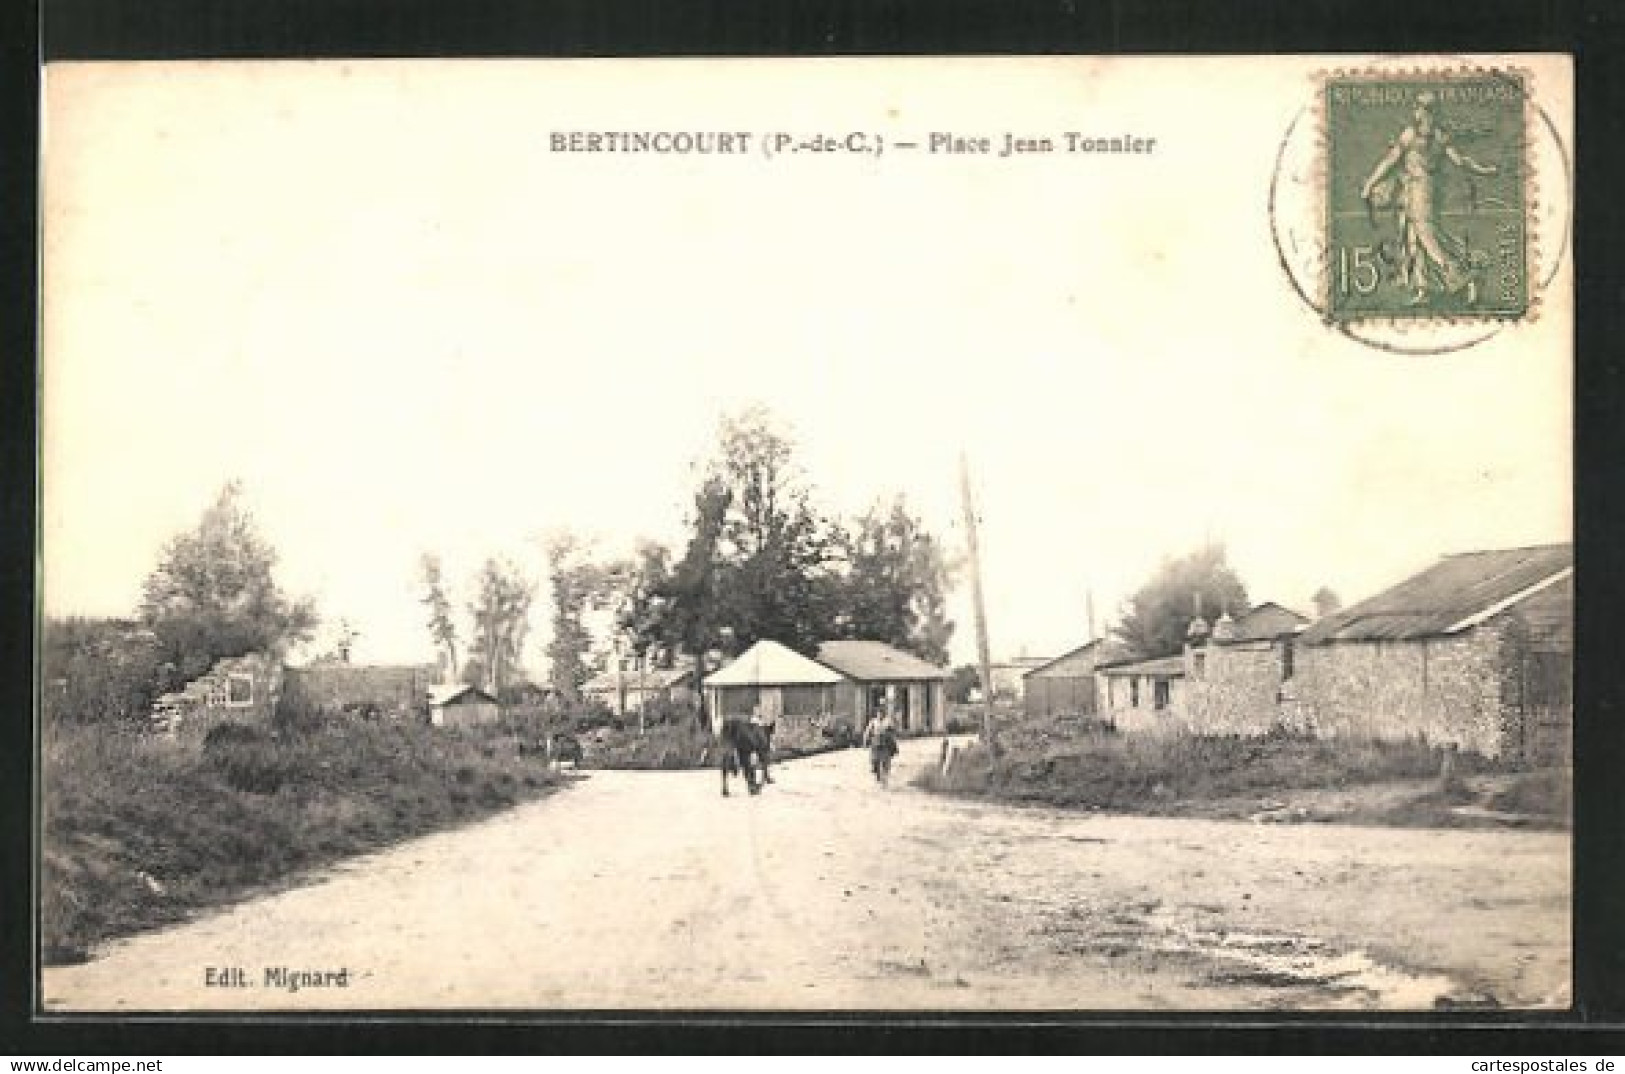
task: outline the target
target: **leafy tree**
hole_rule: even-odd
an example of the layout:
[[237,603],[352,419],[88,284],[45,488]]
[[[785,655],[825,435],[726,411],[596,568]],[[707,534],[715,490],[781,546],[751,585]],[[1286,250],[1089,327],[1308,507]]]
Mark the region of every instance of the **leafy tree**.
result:
[[952,669],[951,677],[946,688],[948,700],[955,703],[962,704],[969,702],[972,691],[980,688],[980,672],[974,665],[961,665]]
[[428,612],[428,627],[437,647],[443,651],[446,661],[444,666],[448,673],[454,673],[458,667],[458,633],[450,602],[445,591],[440,557],[431,553],[424,553],[420,563],[420,573],[424,594],[420,601]]
[[477,599],[468,606],[474,625],[469,662],[477,664],[484,674],[481,684],[494,693],[503,690],[520,661],[529,626],[529,612],[534,594],[534,586],[513,564],[487,558],[476,584]]
[[837,586],[836,630],[841,636],[882,640],[936,663],[945,663],[954,625],[946,616],[946,597],[953,570],[942,546],[909,510],[902,496],[885,505],[876,505],[857,522],[844,541],[847,569]]
[[157,636],[136,624],[119,620],[73,617],[47,620],[41,634],[42,711],[47,718],[85,722],[141,719],[150,711],[153,700],[166,684]]
[[1209,620],[1224,611],[1238,617],[1249,609],[1245,586],[1229,564],[1222,544],[1211,543],[1183,557],[1165,560],[1156,574],[1128,600],[1115,633],[1132,655],[1143,659],[1181,652],[1189,625],[1199,607]]
[[585,613],[604,607],[612,595],[614,574],[591,558],[590,549],[574,534],[561,530],[549,536],[546,546],[552,607],[552,636],[547,647],[551,682],[564,698],[579,699],[581,685],[591,676],[587,661],[593,640],[584,620]]
[[714,477],[728,493],[729,509],[724,517],[719,545],[724,558],[718,593],[722,626],[730,630],[734,646],[741,651],[761,638],[769,638],[809,653],[831,633],[832,610],[823,598],[828,588],[821,584],[835,555],[834,530],[812,505],[810,493],[793,463],[793,443],[762,408],[752,408],[721,423],[719,453],[713,464]]
[[318,621],[312,604],[286,597],[272,576],[277,554],[259,534],[243,500],[240,484],[228,483],[194,529],[176,536],[165,547],[159,563],[144,583],[141,618],[157,637],[162,659],[174,665],[181,681],[188,681],[208,671],[218,659],[259,651],[278,653],[310,637]]
[[1317,618],[1333,614],[1342,608],[1342,601],[1333,590],[1326,586],[1322,586],[1311,596]]

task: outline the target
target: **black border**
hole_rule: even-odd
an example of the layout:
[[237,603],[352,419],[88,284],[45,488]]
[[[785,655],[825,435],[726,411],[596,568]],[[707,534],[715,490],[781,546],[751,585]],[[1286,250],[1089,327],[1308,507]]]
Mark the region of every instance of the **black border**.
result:
[[[1620,123],[1625,9],[1614,0],[1484,0],[1432,4],[1419,0],[1114,0],[940,0],[936,4],[895,0],[548,0],[48,0],[7,6],[0,78],[5,82],[10,153],[1,154],[8,193],[0,259],[20,315],[6,319],[0,448],[3,559],[0,564],[6,668],[0,763],[6,883],[0,891],[0,1052],[31,1054],[300,1054],[387,1050],[402,1052],[851,1052],[1040,1051],[1318,1054],[1355,1052],[1619,1054],[1625,1041],[1625,794],[1625,693],[1620,675],[1619,609],[1625,606],[1625,519],[1618,488],[1625,461],[1625,274],[1621,268]],[[35,343],[37,59],[169,59],[223,57],[798,55],[1571,51],[1577,63],[1576,545],[1582,576],[1577,618],[1576,1010],[1559,1016],[1260,1017],[1231,1015],[896,1017],[605,1016],[602,1020],[430,1014],[291,1019],[199,1016],[182,1020],[88,1018],[36,1021],[31,1014],[30,878],[32,811],[30,784],[36,476]]]

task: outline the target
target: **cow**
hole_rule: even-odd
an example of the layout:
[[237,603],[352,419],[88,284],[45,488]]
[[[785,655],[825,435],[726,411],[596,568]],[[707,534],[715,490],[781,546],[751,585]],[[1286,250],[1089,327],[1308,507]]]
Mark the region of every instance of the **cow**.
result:
[[546,747],[546,754],[549,764],[561,767],[564,762],[568,760],[579,770],[583,759],[584,752],[580,742],[574,735],[567,733],[556,733],[548,736]]
[[[768,735],[762,727],[743,718],[731,717],[723,720],[718,733],[722,796],[729,796],[728,781],[730,773],[744,776],[750,795],[759,794],[763,784],[772,782],[769,770],[771,747]],[[757,777],[756,766],[760,767],[760,782]]]

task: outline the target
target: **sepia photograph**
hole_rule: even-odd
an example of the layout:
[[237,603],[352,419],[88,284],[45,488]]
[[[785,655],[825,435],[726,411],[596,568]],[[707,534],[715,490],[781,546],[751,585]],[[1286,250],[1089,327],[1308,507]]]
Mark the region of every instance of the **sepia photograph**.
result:
[[43,71],[35,1008],[42,1015],[363,1012],[1563,1012],[1573,1009],[1573,62],[1564,54],[714,59],[353,59],[52,62]]

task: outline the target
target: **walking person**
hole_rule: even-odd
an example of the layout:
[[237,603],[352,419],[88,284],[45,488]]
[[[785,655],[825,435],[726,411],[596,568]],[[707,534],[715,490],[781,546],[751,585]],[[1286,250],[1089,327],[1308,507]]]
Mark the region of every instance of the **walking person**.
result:
[[869,748],[871,769],[877,782],[883,787],[887,785],[892,762],[899,750],[895,727],[885,704],[881,702],[865,728],[861,743]]
[[772,751],[772,741],[777,722],[764,715],[761,703],[758,701],[753,708],[750,723],[760,731],[764,746],[761,753],[763,783],[770,784],[774,782],[769,772],[769,761]]

